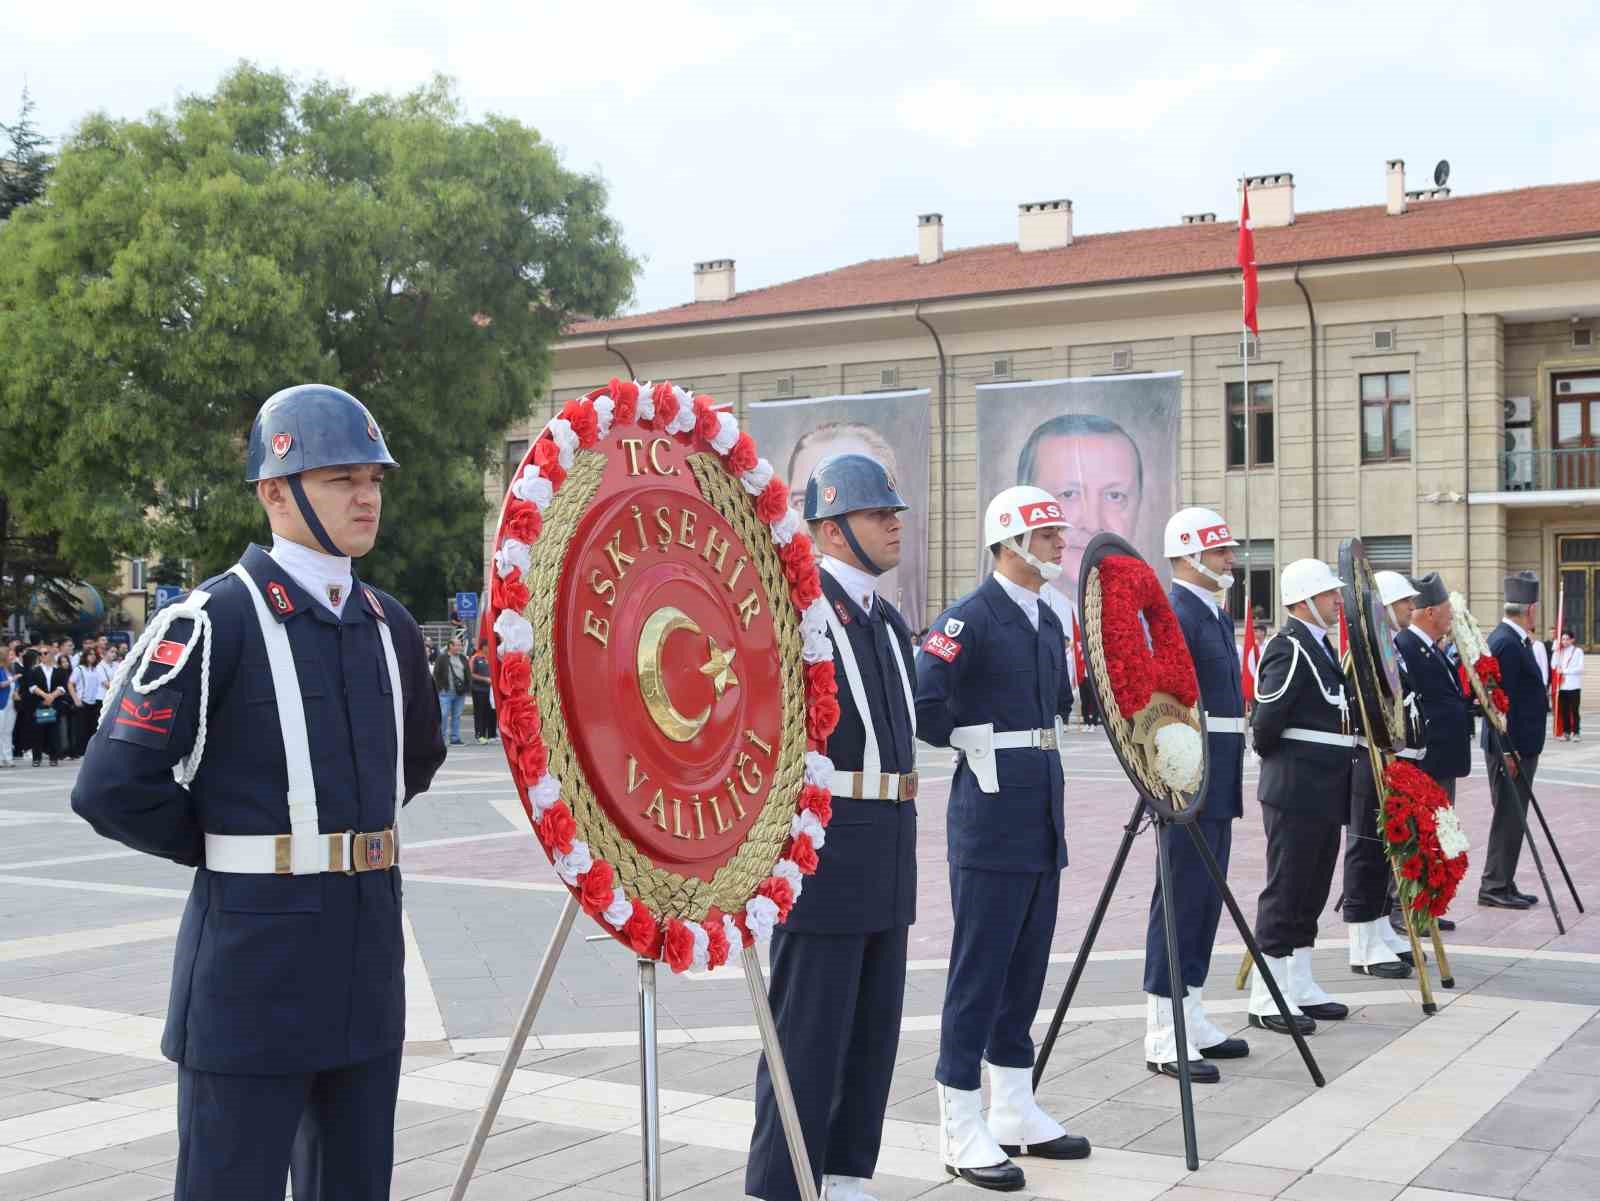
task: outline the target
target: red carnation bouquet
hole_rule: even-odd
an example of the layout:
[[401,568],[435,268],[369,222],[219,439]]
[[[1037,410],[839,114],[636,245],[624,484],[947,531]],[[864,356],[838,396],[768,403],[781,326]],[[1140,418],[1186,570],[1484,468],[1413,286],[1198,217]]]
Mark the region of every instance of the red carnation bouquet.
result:
[[1394,759],[1385,768],[1380,824],[1386,852],[1395,867],[1400,898],[1423,933],[1447,910],[1468,868],[1467,841],[1449,799],[1439,784],[1408,760]]

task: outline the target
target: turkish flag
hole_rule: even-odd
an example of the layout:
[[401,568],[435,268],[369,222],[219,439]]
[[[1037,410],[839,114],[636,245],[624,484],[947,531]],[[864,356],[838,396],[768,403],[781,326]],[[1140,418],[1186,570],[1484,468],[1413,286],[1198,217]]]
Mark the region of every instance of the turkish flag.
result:
[[1238,262],[1243,272],[1243,323],[1253,333],[1259,334],[1257,313],[1258,295],[1258,286],[1255,249],[1248,200],[1248,188],[1246,184],[1242,192],[1242,204],[1239,223]]
[[1254,703],[1256,665],[1259,653],[1253,631],[1253,622],[1247,618],[1244,623],[1243,636],[1243,650],[1242,685],[1244,698],[1247,705]]

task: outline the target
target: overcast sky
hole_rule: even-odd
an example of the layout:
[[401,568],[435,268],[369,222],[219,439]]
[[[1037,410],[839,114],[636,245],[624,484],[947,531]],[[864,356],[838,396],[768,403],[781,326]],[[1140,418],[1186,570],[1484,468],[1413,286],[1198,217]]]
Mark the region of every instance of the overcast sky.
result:
[[690,300],[693,261],[735,257],[741,291],[865,259],[913,253],[917,213],[943,212],[947,248],[1015,239],[1018,202],[1071,197],[1078,233],[1175,223],[1183,212],[1233,213],[1237,174],[1293,171],[1300,211],[1383,201],[1385,159],[1404,157],[1410,187],[1424,187],[1437,159],[1449,158],[1458,194],[1600,177],[1600,94],[1592,85],[1600,27],[1581,3],[1543,14],[1505,3],[1140,3],[1135,0],[987,0],[983,3],[897,2],[544,2],[277,0],[240,18],[211,3],[0,0],[0,119],[11,121],[25,79],[44,131],[59,138],[92,109],[134,118],[185,93],[207,92],[240,57],[308,80],[322,75],[364,91],[408,91],[439,71],[453,77],[469,115],[515,115],[560,147],[569,166],[603,173],[630,248],[644,261],[633,309],[649,310]]

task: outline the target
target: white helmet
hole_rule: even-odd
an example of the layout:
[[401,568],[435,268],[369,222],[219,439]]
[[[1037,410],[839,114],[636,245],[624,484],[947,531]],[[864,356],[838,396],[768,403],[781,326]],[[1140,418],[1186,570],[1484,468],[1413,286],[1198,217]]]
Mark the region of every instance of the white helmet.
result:
[[1280,578],[1280,597],[1282,605],[1289,607],[1325,592],[1341,588],[1343,583],[1326,563],[1313,557],[1293,561],[1283,569]]
[[1374,578],[1377,585],[1382,603],[1390,607],[1399,600],[1414,598],[1421,595],[1408,578],[1401,573],[1393,571],[1380,571],[1375,573]]
[[1048,581],[1060,576],[1061,565],[1040,560],[1027,549],[1028,538],[1033,530],[1054,527],[1069,528],[1058,499],[1044,489],[1029,485],[1019,485],[1003,490],[992,499],[986,510],[984,524],[985,545],[991,548],[1007,544]]
[[1185,558],[1194,569],[1214,584],[1218,590],[1229,590],[1235,582],[1232,573],[1218,574],[1202,564],[1201,555],[1206,550],[1240,545],[1222,517],[1213,510],[1201,507],[1188,507],[1171,516],[1166,526],[1164,541],[1166,558]]

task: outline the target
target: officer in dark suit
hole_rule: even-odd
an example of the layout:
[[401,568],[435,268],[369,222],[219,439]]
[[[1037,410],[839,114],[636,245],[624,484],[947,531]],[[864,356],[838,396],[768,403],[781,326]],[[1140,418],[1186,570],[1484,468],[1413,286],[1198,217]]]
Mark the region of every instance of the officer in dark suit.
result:
[[444,755],[421,635],[403,606],[354,577],[350,560],[370,551],[378,535],[383,471],[395,466],[375,422],[360,401],[334,388],[310,385],[280,391],[262,406],[250,435],[248,476],[273,528],[273,549],[250,546],[237,565],[158,614],[117,676],[73,793],[72,807],[99,832],[133,848],[197,868],[178,937],[163,1052],[179,1064],[177,1201],[281,1201],[295,1143],[295,1195],[375,1201],[389,1197],[395,1109],[405,1018],[401,900],[394,828],[400,805],[427,788]]
[[[1067,864],[1060,741],[1073,700],[1061,621],[1039,595],[1042,585],[1059,574],[1066,522],[1055,496],[1026,484],[1003,491],[989,503],[983,528],[995,562],[995,574],[941,615],[919,651],[916,703],[920,738],[962,752],[949,797],[947,840],[954,929],[936,1072],[941,1113],[941,1152],[947,1171],[981,1187],[1005,1191],[1024,1187],[1024,1174],[1007,1156],[1023,1154],[1060,1159],[1088,1156],[1088,1140],[1070,1135],[1038,1106],[1032,1091],[1033,1045],[1029,1031],[1039,1006],[1055,923],[1061,871]],[[989,1066],[991,1110],[986,1124],[981,1107],[980,1063]]]
[[1526,802],[1511,774],[1519,771],[1527,788],[1531,789],[1545,740],[1550,698],[1531,645],[1537,619],[1539,580],[1535,572],[1525,571],[1504,578],[1504,620],[1487,636],[1489,650],[1500,665],[1503,689],[1509,702],[1505,736],[1518,759],[1496,753],[1497,742],[1486,719],[1481,742],[1484,751],[1494,809],[1478,899],[1480,906],[1525,910],[1537,904],[1538,897],[1518,890],[1515,873],[1523,843]]
[[[1185,508],[1174,515],[1165,526],[1165,549],[1174,577],[1169,597],[1196,669],[1207,726],[1209,774],[1203,806],[1195,827],[1226,874],[1230,857],[1233,822],[1242,815],[1242,774],[1245,726],[1242,675],[1231,619],[1215,598],[1232,587],[1235,540],[1222,516],[1206,508]],[[1244,1057],[1250,1049],[1243,1039],[1231,1038],[1211,1021],[1204,1010],[1203,991],[1223,902],[1188,831],[1167,825],[1158,833],[1165,841],[1178,919],[1175,937],[1186,994],[1179,1001],[1185,1016],[1191,1082],[1211,1084],[1220,1080],[1220,1070],[1209,1060]],[[1178,1066],[1160,878],[1152,895],[1146,943],[1144,990],[1147,994],[1146,1062],[1150,1070],[1176,1077]]]
[[[823,1201],[873,1201],[863,1189],[874,1173],[897,1051],[904,994],[908,930],[915,919],[916,859],[914,660],[909,626],[892,604],[875,593],[875,580],[900,562],[903,502],[883,464],[863,454],[839,454],[820,461],[806,485],[804,515],[820,552],[822,593],[829,609],[827,636],[806,649],[815,662],[832,656],[841,716],[825,750],[835,769],[826,852],[788,918],[772,935],[770,999],[814,1175],[820,1176]],[[771,1201],[796,1201],[799,1193],[764,1057],[758,1067],[755,1124],[746,1174],[745,1193]]]
[[[1341,827],[1349,813],[1352,748],[1346,683],[1329,633],[1337,627],[1340,579],[1319,559],[1301,559],[1282,569],[1279,594],[1290,618],[1263,651],[1252,728],[1261,764],[1258,788],[1266,837],[1267,880],[1259,899],[1255,936],[1265,962],[1257,966],[1272,971],[1302,1032],[1314,1031],[1316,1020],[1343,1020],[1348,1007],[1331,1000],[1315,981],[1311,964],[1319,914],[1326,905],[1339,850]],[[1248,1006],[1250,1025],[1280,1033],[1290,1033],[1267,988],[1262,971],[1256,971]]]

